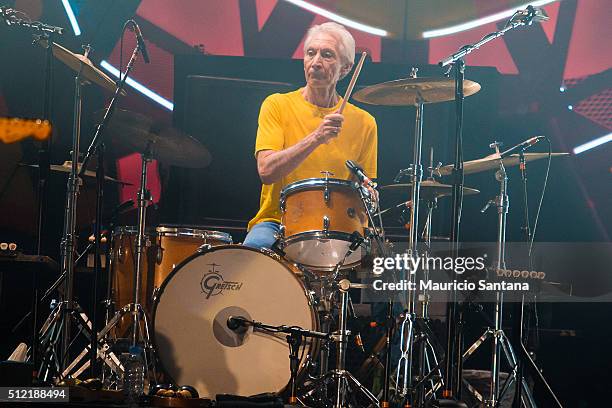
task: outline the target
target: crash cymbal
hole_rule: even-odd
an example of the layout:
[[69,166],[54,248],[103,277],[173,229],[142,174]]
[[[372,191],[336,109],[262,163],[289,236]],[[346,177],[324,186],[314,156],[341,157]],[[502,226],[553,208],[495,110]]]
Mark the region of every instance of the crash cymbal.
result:
[[[52,171],[64,173],[71,173],[71,161],[66,161],[60,165],[50,164],[50,170]],[[125,185],[133,185],[130,183],[121,181],[117,179],[107,176],[105,176],[105,181]],[[96,178],[96,172],[94,171],[86,170],[83,175],[90,178]],[[40,166],[36,164],[22,164],[25,166],[34,168],[38,168]],[[81,165],[79,162],[78,168],[80,171]]]
[[[453,187],[454,186],[440,183],[434,180],[425,180],[421,182],[420,195],[420,199],[424,200],[446,196],[451,196]],[[412,183],[404,183],[402,184],[394,184],[383,186],[382,185],[381,190],[386,191],[392,191],[409,192],[412,187]],[[476,189],[467,187],[463,187],[463,195],[469,195],[478,194],[480,191]]]
[[[468,174],[477,173],[489,170],[499,169],[499,154],[493,154],[486,157],[479,159],[464,162],[464,174]],[[507,167],[517,166],[519,163],[519,154],[512,154],[503,159],[504,166]],[[526,162],[528,162],[543,159],[548,157],[548,153],[524,153]],[[454,165],[446,165],[439,168],[439,175],[451,175]],[[564,157],[569,156],[569,153],[552,153],[552,157]]]
[[[353,97],[356,100],[361,102],[375,105],[396,106],[403,106],[416,105],[419,98],[424,104],[455,100],[455,84],[454,79],[430,77],[422,77],[420,78],[408,78],[391,81],[369,86],[362,89],[356,92]],[[464,90],[464,94],[466,97],[477,93],[481,88],[480,84],[469,80],[464,80],[463,84]]]
[[[190,168],[203,168],[208,166],[212,159],[207,149],[198,141],[192,137],[170,126],[154,123],[152,119],[144,115],[124,110],[115,110],[106,130],[117,143],[139,153],[145,153],[149,147],[150,157],[165,164]],[[103,112],[97,112],[98,121],[103,116]]]
[[[116,82],[99,69],[84,55],[74,53],[54,42],[52,45],[52,51],[55,58],[62,62],[74,71],[77,72],[81,71],[81,77],[104,88],[112,92],[116,90]],[[122,95],[127,94],[123,90]]]

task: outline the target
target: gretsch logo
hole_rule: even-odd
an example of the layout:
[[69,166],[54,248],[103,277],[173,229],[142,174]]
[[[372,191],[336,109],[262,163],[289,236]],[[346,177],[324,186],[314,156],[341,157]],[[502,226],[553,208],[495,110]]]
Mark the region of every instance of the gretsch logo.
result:
[[206,294],[206,299],[208,299],[212,296],[223,294],[224,291],[239,291],[243,285],[243,282],[229,281],[224,281],[221,271],[221,265],[212,263],[214,264],[208,264],[209,268],[208,272],[203,275],[200,283],[202,292]]

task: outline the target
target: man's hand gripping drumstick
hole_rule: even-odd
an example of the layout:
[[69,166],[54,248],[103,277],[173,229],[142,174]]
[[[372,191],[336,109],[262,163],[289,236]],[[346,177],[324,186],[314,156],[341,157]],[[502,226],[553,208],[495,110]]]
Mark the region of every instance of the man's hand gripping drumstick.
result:
[[324,143],[328,143],[332,139],[338,136],[340,132],[344,118],[342,114],[347,102],[349,100],[366,58],[367,52],[363,51],[361,57],[354,71],[343,99],[341,105],[336,112],[330,114],[325,116],[320,126],[320,131],[323,136],[326,139]]
[[[359,76],[367,55],[367,52],[363,51],[361,57],[356,67],[350,82],[349,83],[342,102],[341,105],[336,113],[341,115],[352,93],[357,80]],[[375,183],[371,184],[365,183],[363,185],[370,193],[371,198],[374,202],[377,208],[378,206],[379,196],[378,192],[375,188]]]

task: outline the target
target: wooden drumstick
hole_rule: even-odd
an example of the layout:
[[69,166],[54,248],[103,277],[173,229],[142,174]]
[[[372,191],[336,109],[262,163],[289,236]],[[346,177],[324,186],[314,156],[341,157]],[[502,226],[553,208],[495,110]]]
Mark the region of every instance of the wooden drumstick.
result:
[[362,52],[360,60],[357,65],[354,72],[350,82],[346,91],[341,105],[337,113],[342,113],[347,102],[351,95],[357,79],[359,75],[364,62],[367,55],[366,51]]

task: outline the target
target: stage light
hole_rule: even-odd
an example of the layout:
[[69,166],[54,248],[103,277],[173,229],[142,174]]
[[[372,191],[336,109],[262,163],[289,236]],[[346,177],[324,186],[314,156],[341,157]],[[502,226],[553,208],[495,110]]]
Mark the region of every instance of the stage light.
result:
[[612,133],[611,133],[604,136],[600,137],[588,142],[578,146],[573,149],[573,153],[575,154],[579,154],[604,144],[612,141]]
[[573,105],[569,105],[566,107],[570,110],[573,110]]
[[[126,80],[126,84],[130,86],[149,98],[171,111],[173,111],[173,102],[166,99],[161,96],[138,82],[129,77]],[[119,78],[119,70],[103,59],[100,64],[101,66],[115,77]]]
[[79,36],[81,34],[81,30],[73,10],[70,4],[69,0],[62,0],[62,3],[68,18],[73,30],[75,36]]
[[523,9],[530,5],[534,7],[539,7],[559,0],[540,0],[533,2],[524,4],[524,5],[515,7],[511,9],[507,10],[474,20],[453,26],[444,28],[426,31],[422,33],[422,38],[432,38],[444,36],[472,29],[480,26],[511,17],[516,11]]
[[565,92],[566,90],[567,89],[563,86],[562,85],[559,89],[560,92]]
[[388,35],[388,32],[382,29],[374,27],[354,21],[302,0],[284,0],[297,6],[341,24],[364,32],[383,37]]

